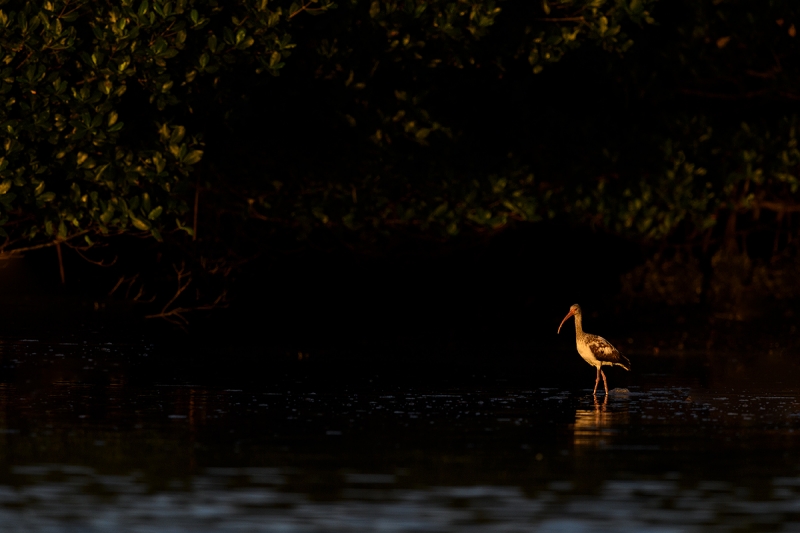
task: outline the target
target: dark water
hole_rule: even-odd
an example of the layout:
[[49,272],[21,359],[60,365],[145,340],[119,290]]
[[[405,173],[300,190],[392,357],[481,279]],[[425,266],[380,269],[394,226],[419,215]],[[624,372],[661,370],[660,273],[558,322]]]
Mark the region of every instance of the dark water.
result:
[[791,378],[797,370],[790,356],[712,354],[686,355],[630,354],[637,367],[632,374],[610,371],[612,395],[592,397],[593,369],[578,365],[575,381],[546,387],[549,369],[543,366],[533,381],[513,368],[487,375],[453,371],[451,379],[428,378],[425,364],[400,375],[390,370],[368,370],[307,366],[301,354],[293,364],[253,365],[240,380],[193,372],[191,357],[170,367],[158,347],[145,343],[113,344],[72,335],[67,340],[7,339],[0,347],[0,531],[270,532],[407,531],[800,531],[800,389]]

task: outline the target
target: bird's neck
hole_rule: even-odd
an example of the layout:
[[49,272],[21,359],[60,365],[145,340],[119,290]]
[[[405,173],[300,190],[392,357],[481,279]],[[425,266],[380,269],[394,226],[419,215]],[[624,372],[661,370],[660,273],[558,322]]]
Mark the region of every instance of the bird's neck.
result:
[[583,335],[582,321],[582,317],[581,314],[575,314],[574,317],[576,333],[576,336],[579,337]]

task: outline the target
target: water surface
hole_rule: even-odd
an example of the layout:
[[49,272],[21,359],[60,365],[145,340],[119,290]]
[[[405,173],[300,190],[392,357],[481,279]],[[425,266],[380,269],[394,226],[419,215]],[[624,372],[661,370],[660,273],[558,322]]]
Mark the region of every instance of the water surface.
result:
[[611,384],[621,383],[609,397],[591,395],[594,374],[589,367],[571,384],[550,387],[532,386],[513,371],[436,381],[409,373],[397,377],[370,371],[346,380],[342,374],[307,371],[302,365],[253,367],[254,376],[240,382],[193,376],[153,362],[158,348],[142,341],[123,344],[67,338],[54,340],[8,339],[0,346],[0,531],[280,531],[284,532],[387,531],[800,531],[800,393],[785,371],[742,387],[740,375],[761,367],[756,362],[734,370],[717,354],[722,375],[713,366],[701,380],[686,359],[638,360],[642,372],[610,374]]

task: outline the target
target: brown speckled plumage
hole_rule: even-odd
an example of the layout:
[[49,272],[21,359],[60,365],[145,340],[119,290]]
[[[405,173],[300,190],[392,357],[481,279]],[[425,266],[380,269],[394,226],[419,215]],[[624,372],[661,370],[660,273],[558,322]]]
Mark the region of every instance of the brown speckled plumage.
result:
[[606,379],[601,366],[619,366],[629,371],[631,368],[631,362],[624,356],[606,340],[602,337],[584,332],[582,326],[582,313],[579,304],[574,304],[570,309],[569,313],[564,319],[559,327],[559,332],[565,321],[574,315],[576,332],[576,341],[578,352],[585,361],[597,369],[597,376],[595,386],[595,392],[601,376],[602,376],[607,395],[608,391]]

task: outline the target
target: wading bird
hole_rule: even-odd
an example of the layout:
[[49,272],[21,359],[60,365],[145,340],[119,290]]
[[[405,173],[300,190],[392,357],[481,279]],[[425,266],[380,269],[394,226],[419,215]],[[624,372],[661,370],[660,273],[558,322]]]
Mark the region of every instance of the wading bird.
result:
[[575,317],[576,341],[578,353],[588,363],[597,368],[597,375],[593,394],[595,394],[601,375],[603,379],[606,396],[608,395],[608,388],[605,375],[602,370],[602,366],[620,366],[629,371],[631,367],[630,361],[602,337],[584,332],[582,326],[582,317],[581,308],[578,304],[574,304],[559,326],[558,333],[566,320],[573,316]]

